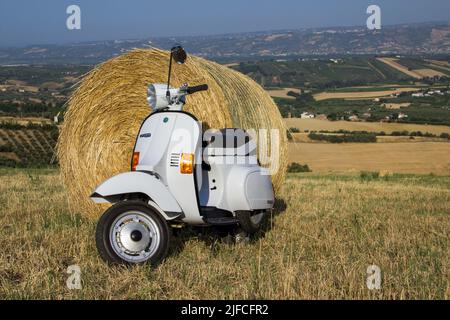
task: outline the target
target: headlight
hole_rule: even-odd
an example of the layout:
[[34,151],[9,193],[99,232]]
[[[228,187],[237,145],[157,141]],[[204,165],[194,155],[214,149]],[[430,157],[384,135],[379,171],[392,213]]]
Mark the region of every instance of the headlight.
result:
[[151,84],[148,88],[147,96],[147,100],[150,107],[154,110],[164,108],[166,108],[168,105],[167,97],[166,96],[167,86],[163,84]]

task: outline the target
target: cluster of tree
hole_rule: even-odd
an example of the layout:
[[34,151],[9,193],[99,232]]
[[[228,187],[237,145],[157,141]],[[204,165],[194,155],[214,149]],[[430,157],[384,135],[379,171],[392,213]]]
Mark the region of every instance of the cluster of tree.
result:
[[383,131],[378,132],[358,131],[352,131],[340,129],[340,130],[335,131],[321,130],[317,132],[321,133],[332,134],[356,135],[366,135],[368,134],[378,136],[399,136],[422,137],[426,137],[437,138],[450,139],[450,134],[446,133],[442,133],[439,135],[427,132],[415,131],[410,132],[406,130],[400,131],[392,131],[391,133],[387,133]]
[[279,110],[282,117],[299,117],[305,111],[311,109],[311,106],[314,101],[313,95],[309,92],[300,94],[296,92],[290,91],[286,94],[289,96],[295,97],[295,101],[293,100],[289,100],[281,98],[276,98],[274,99],[277,104]]
[[303,165],[299,163],[295,162],[294,162],[290,164],[289,165],[287,169],[288,172],[292,173],[307,172],[311,172],[311,170],[307,164]]
[[3,129],[13,130],[34,129],[46,131],[51,131],[58,130],[57,126],[53,124],[49,124],[43,123],[44,124],[34,123],[30,121],[26,125],[22,125],[22,124],[15,122],[4,121],[0,122],[0,128]]
[[308,92],[300,94],[292,91],[288,91],[287,95],[295,97],[298,103],[299,102],[300,104],[304,104],[315,101],[313,96],[312,93]]
[[420,80],[423,82],[429,85],[433,85],[437,83],[448,83],[450,80],[450,78],[447,76],[438,76],[434,77],[426,77]]
[[324,141],[332,143],[353,143],[357,142],[364,143],[368,143],[377,142],[376,135],[371,133],[347,134],[340,135],[328,134],[321,134],[312,132],[307,135],[311,140]]
[[10,102],[2,102],[0,105],[0,113],[9,116],[43,116],[47,118],[50,118],[60,111],[62,107],[62,104],[54,106],[50,103],[24,103],[22,104]]
[[389,135],[394,136],[401,136],[420,137],[440,138],[446,139],[450,139],[450,135],[447,133],[442,133],[439,135],[427,132],[423,133],[420,131],[416,131],[410,132],[405,130],[403,131],[394,131]]
[[288,130],[286,130],[287,139],[290,140],[294,139],[293,138],[291,132]]
[[0,122],[0,129],[13,130],[33,129],[38,130],[49,132],[53,140],[57,140],[59,135],[59,130],[57,126],[53,124],[39,124],[30,122],[29,121],[27,125],[23,125],[16,122],[7,122],[4,121]]
[[348,114],[345,112],[333,112],[327,115],[327,119],[331,121],[337,121],[339,120],[348,118]]
[[365,181],[369,181],[376,180],[380,178],[380,173],[378,172],[362,171],[360,174],[360,176],[361,180]]

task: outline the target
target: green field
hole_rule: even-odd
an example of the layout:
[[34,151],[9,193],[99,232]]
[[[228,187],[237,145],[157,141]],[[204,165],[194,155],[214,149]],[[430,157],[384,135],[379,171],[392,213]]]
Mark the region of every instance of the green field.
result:
[[318,101],[310,99],[306,101],[280,98],[273,98],[278,106],[283,117],[286,117],[290,113],[292,117],[299,117],[303,111],[327,115],[329,119],[334,120],[343,118],[345,119],[354,114],[361,116],[365,113],[372,114],[368,121],[379,121],[385,117],[391,115],[395,110],[388,109],[383,106],[384,103],[410,103],[409,106],[396,111],[401,111],[408,113],[408,118],[401,121],[408,123],[446,125],[450,125],[450,94],[442,96],[437,96],[414,98],[409,95],[403,95],[397,98],[382,98],[377,102],[370,100],[355,100],[333,99]]
[[338,64],[326,59],[311,59],[303,61],[288,61],[284,62],[268,61],[253,62],[241,63],[234,68],[250,76],[259,83],[266,87],[289,87],[322,89],[340,87],[345,87],[378,83],[407,83],[413,79],[406,75],[396,70],[373,58],[364,58],[351,57],[339,60]]
[[[400,92],[400,89],[425,91],[429,89],[439,89],[442,93],[449,90],[449,77],[433,78],[415,79],[379,60],[375,57],[347,57],[333,61],[323,58],[316,58],[302,59],[295,61],[266,61],[244,62],[232,67],[248,75],[267,89],[282,88],[291,88],[302,90],[301,95],[293,92],[285,92],[292,97],[275,96],[274,99],[278,106],[283,117],[299,117],[302,112],[311,112],[317,114],[325,114],[330,120],[347,119],[352,115],[362,116],[366,113],[370,113],[369,121],[379,121],[396,112],[402,111],[407,113],[408,118],[402,120],[409,123],[450,125],[450,95],[447,93],[442,96],[434,96],[419,98],[412,97],[410,92]],[[404,57],[398,61],[411,69],[431,69],[443,72],[441,66],[437,68],[430,66],[431,62],[419,57]],[[374,98],[358,98],[358,94],[349,94],[349,99],[328,98],[327,100],[313,99],[320,93],[373,93],[380,92],[380,101],[374,101]],[[383,103],[410,103],[409,107],[402,110],[393,111],[384,107]],[[399,97],[388,97],[394,94],[393,90],[399,90]]]
[[[449,259],[450,201],[450,177],[427,175],[396,175],[381,177],[369,174],[292,174],[288,178],[276,204],[275,211],[264,230],[248,244],[231,244],[227,237],[219,237],[217,233],[186,230],[173,238],[170,256],[154,271],[145,265],[131,268],[109,267],[99,259],[94,242],[95,221],[88,220],[78,213],[69,211],[65,192],[57,170],[34,170],[0,169],[0,220],[3,230],[0,235],[0,299],[7,299],[222,299],[450,299],[450,289],[448,263]],[[81,269],[82,290],[69,290],[65,284],[68,278],[67,267],[76,264]],[[367,269],[371,265],[380,266],[382,279],[380,290],[369,290],[366,285]]]
[[[242,62],[231,67],[251,77],[265,88],[291,88],[303,90],[302,96],[295,101],[295,97],[289,101],[278,101],[283,116],[287,116],[289,111],[293,117],[305,111],[323,112],[341,118],[354,110],[364,112],[373,105],[370,100],[355,103],[334,101],[314,104],[308,100],[308,95],[325,91],[330,92],[371,92],[403,87],[439,87],[443,90],[448,90],[449,86],[448,78],[432,79],[422,79],[419,85],[416,80],[378,60],[373,56],[349,56],[333,61],[324,57],[295,59],[287,61],[275,61],[271,60]],[[93,66],[59,65],[45,65],[41,66],[0,66],[0,116],[27,117],[40,117],[52,120],[59,113],[63,115],[64,105],[81,76],[90,70]],[[449,105],[447,96],[446,100],[426,102],[411,107],[410,121],[421,123],[450,123],[448,113]],[[408,67],[425,69],[430,68],[448,74],[444,66],[432,67],[431,62],[420,57],[404,57],[398,61]],[[388,111],[375,110],[376,120],[389,114]],[[432,109],[426,108],[431,103]],[[443,59],[440,63],[447,63]],[[30,87],[38,92],[31,91]]]
[[49,65],[41,66],[37,65],[35,66],[0,66],[0,83],[4,83],[5,81],[12,80],[24,81],[29,85],[34,85],[38,86],[44,83],[50,82],[63,83],[67,81],[67,77],[80,77],[92,69],[92,66],[61,65]]

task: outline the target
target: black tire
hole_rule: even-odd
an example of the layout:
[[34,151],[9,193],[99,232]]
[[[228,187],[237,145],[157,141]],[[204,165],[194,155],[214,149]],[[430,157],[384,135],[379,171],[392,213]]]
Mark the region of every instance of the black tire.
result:
[[[153,266],[158,265],[167,255],[171,236],[170,229],[167,223],[157,210],[142,201],[124,201],[115,204],[105,211],[99,220],[96,229],[96,244],[100,257],[106,262],[110,264],[121,264],[130,265],[140,263],[148,263]],[[154,222],[159,232],[159,242],[152,255],[147,258],[147,260],[137,262],[125,260],[116,253],[110,240],[110,234],[112,226],[116,219],[128,211],[136,211],[145,215]]]
[[[250,234],[253,234],[259,231],[264,223],[266,218],[267,218],[267,211],[263,210],[265,211],[256,212],[250,211],[239,211],[235,212],[236,216],[236,217],[239,221],[239,224],[242,229],[246,232]],[[260,221],[255,222],[252,218],[253,215],[260,213],[263,213],[263,214],[262,218],[258,220]]]

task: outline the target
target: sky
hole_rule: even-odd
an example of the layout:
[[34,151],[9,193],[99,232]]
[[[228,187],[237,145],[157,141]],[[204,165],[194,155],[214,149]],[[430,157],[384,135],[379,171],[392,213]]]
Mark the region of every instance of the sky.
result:
[[[365,25],[368,17],[366,10],[369,5],[374,4],[381,8],[381,25],[388,25],[406,23],[450,20],[450,0],[318,0],[309,1],[301,0],[228,0],[224,1],[208,0],[77,0],[0,0],[0,47],[27,46],[41,44],[58,44],[99,40],[128,39],[137,39],[166,36],[207,35],[241,32],[320,27]],[[69,30],[66,25],[66,21],[69,16],[66,12],[68,5],[78,5],[81,10],[81,30]]]

